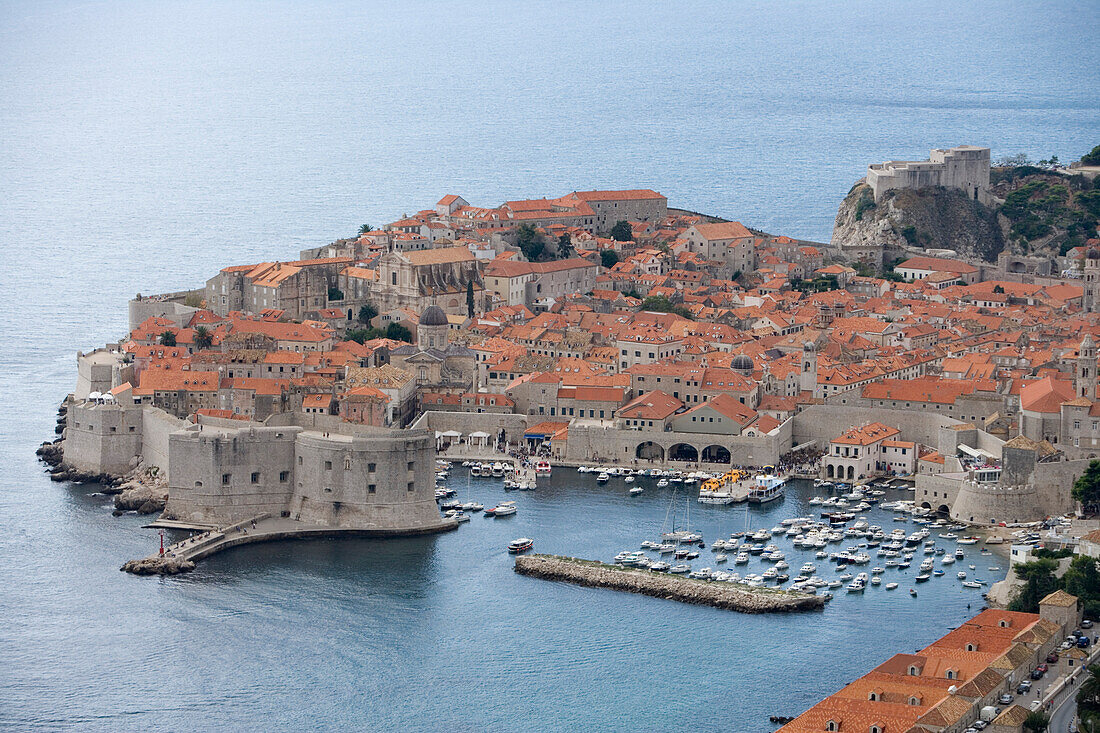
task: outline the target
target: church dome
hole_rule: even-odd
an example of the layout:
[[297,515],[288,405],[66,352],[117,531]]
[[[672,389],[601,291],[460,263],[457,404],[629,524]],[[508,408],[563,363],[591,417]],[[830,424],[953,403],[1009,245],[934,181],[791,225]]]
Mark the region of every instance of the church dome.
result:
[[1095,248],[1089,248],[1086,253],[1086,257],[1089,259],[1100,259],[1100,252]]
[[435,326],[448,325],[447,317],[444,311],[437,305],[433,304],[424,310],[419,319],[419,325],[428,326]]
[[751,372],[754,368],[754,363],[751,357],[743,354],[734,357],[731,363],[731,368],[735,370]]

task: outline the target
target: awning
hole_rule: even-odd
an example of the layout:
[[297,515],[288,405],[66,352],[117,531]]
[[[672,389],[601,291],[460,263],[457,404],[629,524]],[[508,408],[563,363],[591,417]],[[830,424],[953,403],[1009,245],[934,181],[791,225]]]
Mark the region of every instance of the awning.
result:
[[487,433],[479,431],[475,431],[477,432],[469,433],[468,437],[477,439],[478,438],[487,438],[491,436]]
[[438,435],[445,438],[456,438],[461,437],[462,434],[458,431],[451,431],[446,431]]

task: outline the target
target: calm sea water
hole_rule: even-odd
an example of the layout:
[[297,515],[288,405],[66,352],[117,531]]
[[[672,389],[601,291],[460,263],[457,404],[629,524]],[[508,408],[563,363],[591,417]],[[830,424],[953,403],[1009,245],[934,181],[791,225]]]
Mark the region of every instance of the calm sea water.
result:
[[[1100,54],[1090,33],[1100,15],[1098,3],[712,3],[182,3],[104,2],[0,2],[0,267],[7,285],[0,349],[0,616],[0,726],[22,729],[167,730],[338,728],[372,725],[441,730],[686,728],[709,725],[735,731],[764,730],[769,713],[794,713],[894,652],[918,648],[966,616],[969,597],[952,581],[911,598],[870,591],[815,615],[755,618],[515,577],[502,547],[512,537],[530,533],[544,550],[604,557],[637,544],[641,530],[659,527],[668,496],[654,490],[638,501],[565,473],[523,501],[513,520],[481,520],[440,538],[385,542],[322,542],[246,548],[209,561],[184,579],[138,579],[117,572],[122,561],[149,552],[154,539],[136,517],[112,518],[108,500],[45,479],[31,452],[53,430],[53,407],[73,385],[75,353],[122,334],[127,296],[194,286],[226,264],[280,258],[429,205],[448,192],[480,204],[599,187],[653,186],[679,206],[720,214],[776,232],[827,240],[836,205],[869,161],[926,156],[928,148],[962,143],[989,144],[995,153],[1071,159],[1100,142]],[[736,522],[737,512],[710,508],[697,514],[709,536]],[[806,512],[792,496],[767,512],[778,517]]]

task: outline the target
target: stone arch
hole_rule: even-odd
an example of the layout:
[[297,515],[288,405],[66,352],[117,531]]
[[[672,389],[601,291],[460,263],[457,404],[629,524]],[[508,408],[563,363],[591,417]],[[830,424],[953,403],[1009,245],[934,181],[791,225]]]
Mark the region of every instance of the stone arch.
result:
[[921,507],[927,509],[931,510],[931,506],[929,502],[925,501],[926,502],[922,502]]
[[833,464],[829,463],[827,466],[827,478],[831,479],[835,477],[835,469]]
[[654,460],[663,461],[665,453],[662,446],[651,441],[646,441],[637,445],[635,452],[635,456],[640,459],[649,460]]
[[715,444],[704,447],[701,457],[702,462],[713,463],[730,464],[732,459],[731,453],[728,449],[720,445]]
[[847,480],[855,480],[855,468],[852,464],[847,467]]
[[695,462],[699,460],[699,451],[693,446],[686,443],[675,443],[668,448],[667,454],[668,460],[673,461]]
[[949,515],[950,509],[946,504],[942,504],[938,507],[937,512],[944,515]]

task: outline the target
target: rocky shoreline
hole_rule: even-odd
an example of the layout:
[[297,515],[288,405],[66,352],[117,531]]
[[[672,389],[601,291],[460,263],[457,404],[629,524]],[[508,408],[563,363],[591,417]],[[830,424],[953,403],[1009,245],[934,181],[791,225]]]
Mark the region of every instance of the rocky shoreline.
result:
[[588,587],[608,588],[686,603],[709,606],[746,613],[766,613],[817,610],[823,608],[826,602],[824,597],[766,589],[754,589],[734,584],[709,582],[644,570],[635,570],[582,559],[547,555],[530,555],[516,557],[515,573],[543,579],[568,582]]
[[59,406],[56,431],[61,437],[42,443],[36,451],[36,455],[46,464],[52,481],[80,484],[87,483],[99,483],[103,494],[114,495],[115,517],[127,511],[135,511],[140,514],[152,514],[162,512],[166,504],[168,493],[166,476],[155,466],[134,465],[130,472],[121,476],[105,473],[90,473],[81,471],[64,462],[63,432],[67,421],[68,404],[64,402]]

